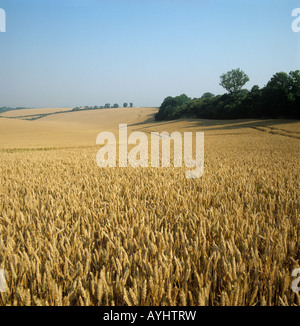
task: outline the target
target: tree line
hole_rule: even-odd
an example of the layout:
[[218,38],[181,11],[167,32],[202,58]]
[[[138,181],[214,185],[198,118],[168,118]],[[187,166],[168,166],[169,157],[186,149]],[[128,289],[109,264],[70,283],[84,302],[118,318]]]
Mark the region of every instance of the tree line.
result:
[[240,69],[234,69],[220,76],[220,85],[226,89],[227,93],[220,95],[215,95],[209,92],[204,93],[200,98],[190,98],[185,94],[178,96],[165,98],[159,109],[158,113],[154,116],[156,120],[170,120],[182,118],[221,119],[260,118],[283,118],[300,119],[300,70],[292,71],[289,73],[281,72],[275,73],[265,86],[260,89],[258,85],[254,85],[251,90],[243,89],[243,86],[249,81],[249,77]]
[[[73,111],[86,110],[106,109],[107,108],[118,108],[120,107],[119,104],[116,103],[112,105],[109,103],[107,103],[103,106],[89,106],[77,107],[73,108]],[[129,103],[129,105],[127,102],[123,103],[123,107],[125,108],[129,106],[129,107],[133,107],[133,103]]]
[[7,111],[14,110],[18,110],[27,109],[24,107],[18,107],[12,108],[14,107],[10,107],[2,106],[4,107],[0,107],[0,113],[3,113]]

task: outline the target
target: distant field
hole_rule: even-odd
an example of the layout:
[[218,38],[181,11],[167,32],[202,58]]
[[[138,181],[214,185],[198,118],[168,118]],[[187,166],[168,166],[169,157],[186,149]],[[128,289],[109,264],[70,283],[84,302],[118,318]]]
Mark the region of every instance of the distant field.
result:
[[[135,124],[140,124],[147,120],[154,120],[153,116],[157,109],[153,108],[121,108],[117,109],[110,109],[70,112],[63,114],[55,114],[47,116],[37,120],[29,121],[18,119],[8,119],[0,118],[0,146],[9,148],[10,147],[22,148],[27,147],[44,147],[89,146],[95,145],[97,134],[102,131],[113,130],[117,130],[119,123],[128,123],[130,129],[139,128]],[[52,110],[56,112],[57,108]]]
[[[300,123],[290,120],[231,120],[225,121],[221,120],[202,120],[196,119],[178,120],[158,122],[154,121],[154,115],[158,110],[155,108],[120,108],[116,109],[111,109],[84,111],[70,112],[63,114],[54,114],[43,117],[37,120],[27,121],[22,118],[14,119],[6,119],[0,118],[0,146],[5,147],[45,147],[88,146],[95,145],[96,135],[102,131],[112,131],[117,133],[119,123],[127,123],[129,132],[131,131],[138,130],[150,133],[152,131],[204,131],[206,135],[215,136],[226,134],[238,135],[240,134],[251,133],[255,130],[263,132],[278,134],[285,134],[290,137],[299,138],[300,132]],[[29,111],[41,110],[38,112],[56,112],[61,109],[36,109]]]
[[[238,120],[226,121],[189,119],[160,122],[154,122],[155,108],[116,109],[78,112],[47,116],[38,120],[0,119],[0,267],[6,271],[8,291],[0,294],[0,305],[156,305],[179,306],[193,305],[220,306],[300,305],[300,294],[292,291],[292,270],[300,267],[300,218],[299,214],[300,122],[287,120]],[[102,131],[112,131],[118,136],[118,123],[128,123],[128,131],[142,131],[149,135],[151,131],[205,131],[205,174],[200,179],[185,179],[184,168],[99,168],[96,163],[96,135]]]
[[7,111],[1,114],[1,116],[8,117],[18,117],[33,116],[41,114],[45,114],[52,113],[60,111],[65,111],[72,110],[72,108],[38,108],[34,109],[29,109],[13,110]]

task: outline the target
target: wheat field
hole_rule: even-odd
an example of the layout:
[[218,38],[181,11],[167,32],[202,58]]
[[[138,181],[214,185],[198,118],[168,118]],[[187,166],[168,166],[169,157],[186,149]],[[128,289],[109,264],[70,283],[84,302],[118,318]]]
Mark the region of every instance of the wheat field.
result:
[[[109,112],[70,113],[59,116],[54,115],[35,121],[0,119],[0,179],[0,268],[6,272],[7,291],[0,294],[0,305],[27,306],[31,305],[52,306],[121,306],[125,305],[142,306],[257,306],[300,305],[300,294],[291,290],[292,270],[300,267],[299,177],[299,153],[300,123],[291,121],[249,121],[243,120],[223,122],[204,120],[173,121],[156,123],[152,120],[154,109],[129,109],[128,114],[121,109]],[[205,174],[199,179],[185,179],[184,168],[98,168],[95,157],[100,147],[95,145],[97,133],[106,129],[117,131],[118,122],[128,123],[129,130],[152,131],[205,131]]]
[[2,113],[1,114],[2,117],[11,118],[15,118],[26,119],[34,117],[38,115],[54,113],[60,111],[68,111],[73,109],[71,108],[37,108],[35,109],[24,109],[12,110],[6,111]]

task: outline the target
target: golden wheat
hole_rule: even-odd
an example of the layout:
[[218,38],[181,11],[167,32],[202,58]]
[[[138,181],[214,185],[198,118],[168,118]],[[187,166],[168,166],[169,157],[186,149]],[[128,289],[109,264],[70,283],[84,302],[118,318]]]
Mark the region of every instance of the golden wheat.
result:
[[299,305],[299,294],[291,290],[291,271],[300,266],[299,178],[299,139],[271,134],[252,129],[247,129],[238,136],[219,137],[211,132],[205,139],[205,171],[203,177],[198,179],[185,179],[184,168],[113,168],[101,169],[96,165],[95,158],[98,148],[60,149],[33,151],[1,151],[0,156],[1,189],[0,187],[0,267],[6,271],[7,292],[0,294],[0,305],[240,305]]

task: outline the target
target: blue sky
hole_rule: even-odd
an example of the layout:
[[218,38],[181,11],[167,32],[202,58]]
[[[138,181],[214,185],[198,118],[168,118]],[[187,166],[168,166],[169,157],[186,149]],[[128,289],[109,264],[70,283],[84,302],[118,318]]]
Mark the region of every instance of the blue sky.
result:
[[6,11],[6,33],[0,33],[0,106],[53,107],[70,107],[86,105],[97,105],[132,102],[137,106],[159,106],[165,97],[179,95],[184,93],[191,97],[199,97],[205,92],[221,94],[226,92],[219,84],[221,74],[235,68],[240,68],[248,74],[250,80],[245,87],[249,90],[255,83],[262,88],[276,72],[300,69],[300,33],[294,33],[290,27],[295,18],[291,16],[292,10],[300,6],[300,0],[116,0],[0,0],[0,7]]

